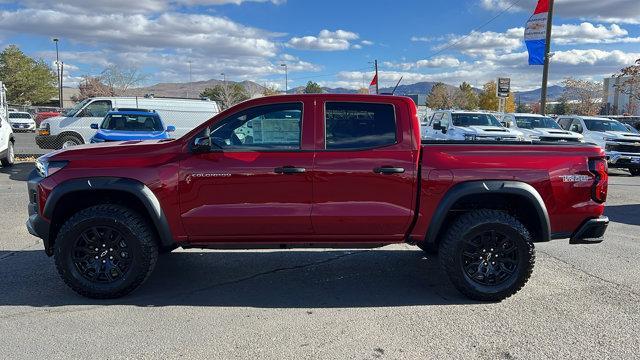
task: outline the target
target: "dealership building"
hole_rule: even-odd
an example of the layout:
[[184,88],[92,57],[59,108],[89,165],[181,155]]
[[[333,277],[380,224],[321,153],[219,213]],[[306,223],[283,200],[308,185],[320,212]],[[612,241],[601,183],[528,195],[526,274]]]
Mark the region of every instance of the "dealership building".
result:
[[627,94],[620,92],[620,86],[626,78],[609,77],[604,79],[604,90],[603,99],[605,102],[605,113],[612,115],[621,115],[625,114],[632,115],[640,115],[640,103]]

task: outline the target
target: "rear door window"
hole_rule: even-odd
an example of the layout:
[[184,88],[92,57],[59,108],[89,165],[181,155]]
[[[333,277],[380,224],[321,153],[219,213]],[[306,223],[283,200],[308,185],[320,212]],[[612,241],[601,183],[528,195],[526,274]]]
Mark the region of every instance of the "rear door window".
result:
[[393,104],[334,102],[327,102],[325,106],[325,149],[330,150],[378,148],[397,143],[395,110]]

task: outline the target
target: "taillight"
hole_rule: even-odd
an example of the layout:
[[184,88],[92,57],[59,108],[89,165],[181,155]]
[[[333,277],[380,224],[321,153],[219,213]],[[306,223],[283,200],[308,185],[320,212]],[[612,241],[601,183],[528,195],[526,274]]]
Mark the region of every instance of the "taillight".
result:
[[589,170],[595,175],[594,182],[592,186],[592,199],[599,203],[603,203],[606,201],[608,188],[608,166],[607,161],[603,158],[599,158],[595,159],[589,159]]

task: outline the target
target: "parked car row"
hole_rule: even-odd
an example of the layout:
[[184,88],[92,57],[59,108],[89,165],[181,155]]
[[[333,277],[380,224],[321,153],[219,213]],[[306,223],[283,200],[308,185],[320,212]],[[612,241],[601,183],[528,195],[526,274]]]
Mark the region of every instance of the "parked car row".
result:
[[571,142],[584,142],[597,145],[605,150],[609,167],[628,169],[632,176],[640,176],[640,135],[634,127],[610,118],[568,115],[553,118],[537,114],[516,113],[499,115],[481,111],[469,111],[445,110],[434,112],[432,116],[421,123],[422,140],[491,141]]
[[9,115],[6,99],[6,88],[2,82],[0,82],[0,165],[3,167],[7,167],[13,165],[15,156],[14,151],[15,137],[14,139],[12,128],[8,120],[8,113]]
[[[99,129],[101,124],[107,126],[104,131],[125,131],[127,127],[138,130],[144,128],[146,120],[150,120],[148,129],[150,132],[161,131],[155,126],[156,118],[160,117],[165,121],[175,125],[174,130],[178,138],[220,112],[216,102],[208,100],[202,100],[167,98],[141,97],[101,97],[86,99],[61,115],[43,120],[37,131],[36,142],[41,149],[59,149],[89,143]],[[109,114],[112,109],[128,110],[153,109],[156,114],[133,114],[125,119],[126,114]],[[113,121],[104,122],[108,115]],[[101,140],[104,133],[94,139]],[[110,134],[110,136],[117,136],[117,134]],[[140,124],[137,119],[142,119]],[[159,136],[157,133],[151,136]],[[165,127],[163,131],[169,130]]]

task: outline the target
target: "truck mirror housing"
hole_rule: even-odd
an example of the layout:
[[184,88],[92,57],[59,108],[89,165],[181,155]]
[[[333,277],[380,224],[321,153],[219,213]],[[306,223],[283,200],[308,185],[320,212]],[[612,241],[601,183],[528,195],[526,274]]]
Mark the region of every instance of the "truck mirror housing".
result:
[[432,126],[434,130],[439,131],[443,130],[442,129],[442,126],[440,121],[434,121]]
[[192,148],[192,152],[197,153],[203,153],[210,152],[211,150],[211,141],[210,137],[206,136],[208,137],[199,137],[195,138]]
[[90,126],[92,130],[93,129],[98,130],[99,128],[98,124],[94,123],[93,122]]
[[175,132],[176,130],[175,126],[171,125],[168,125],[166,128],[166,132]]

